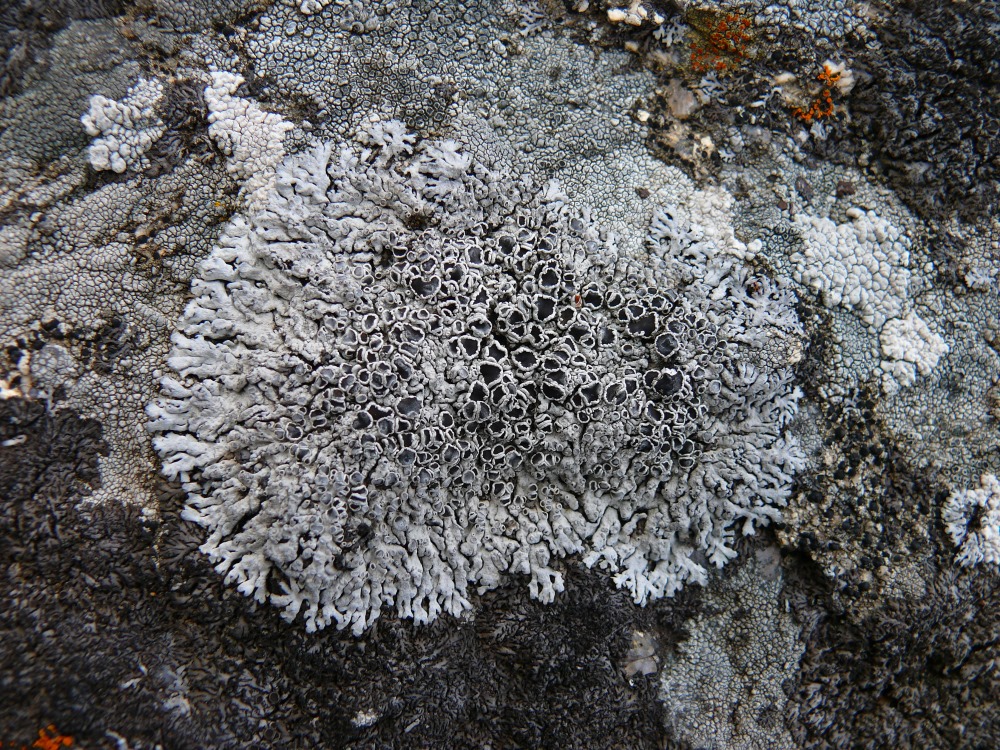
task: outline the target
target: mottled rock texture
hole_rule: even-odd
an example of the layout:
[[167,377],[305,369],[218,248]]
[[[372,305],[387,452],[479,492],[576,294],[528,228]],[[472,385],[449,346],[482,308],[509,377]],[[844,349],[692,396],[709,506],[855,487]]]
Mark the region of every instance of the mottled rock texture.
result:
[[[1000,54],[996,3],[971,2],[590,2],[153,0],[136,3],[20,0],[0,7],[0,714],[0,742],[29,746],[50,723],[80,747],[608,747],[982,748],[995,744],[1000,700],[993,485],[1000,468],[1000,274],[997,173]],[[753,354],[768,367],[787,366],[804,395],[791,425],[805,457],[779,524],[727,545],[738,557],[704,582],[640,607],[597,566],[591,571],[572,556],[550,562],[564,588],[548,605],[530,598],[525,575],[469,595],[470,610],[423,626],[385,614],[358,636],[329,629],[313,635],[227,586],[201,550],[207,530],[190,521],[191,490],[163,478],[144,409],[158,397],[194,279],[233,217],[247,215],[280,150],[296,158],[322,142],[351,142],[370,125],[395,119],[423,143],[446,143],[511,180],[527,175],[539,190],[551,180],[636,263],[656,257],[647,243],[653,216],[664,209],[746,267],[747,280],[770,279],[794,294],[807,346],[764,346]],[[122,102],[142,79],[162,85],[134,159],[127,126],[122,171],[93,169],[84,125],[92,101]],[[639,522],[618,540],[652,535]],[[254,118],[272,130],[238,134]],[[211,111],[231,112],[221,133]]]

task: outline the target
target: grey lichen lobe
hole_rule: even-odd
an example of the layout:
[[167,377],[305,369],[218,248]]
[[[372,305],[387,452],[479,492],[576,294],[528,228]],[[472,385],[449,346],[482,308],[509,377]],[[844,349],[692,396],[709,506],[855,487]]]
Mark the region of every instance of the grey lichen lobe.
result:
[[734,556],[733,537],[778,518],[802,455],[783,427],[795,413],[798,396],[788,369],[774,359],[800,332],[789,292],[749,273],[737,257],[721,251],[699,230],[661,211],[652,224],[646,257],[627,256],[551,183],[541,187],[506,177],[447,141],[420,142],[396,121],[370,124],[352,145],[318,145],[280,166],[269,207],[233,221],[193,282],[194,299],[179,324],[161,398],[148,409],[167,476],[181,480],[190,497],[186,514],[211,532],[202,549],[242,592],[285,608],[289,620],[302,611],[308,630],[334,623],[361,633],[388,606],[420,623],[470,609],[471,594],[498,586],[506,573],[528,574],[532,595],[549,602],[564,584],[554,558],[581,552],[585,563],[608,569],[638,603],[672,594],[687,581],[706,582],[705,560],[719,566]]

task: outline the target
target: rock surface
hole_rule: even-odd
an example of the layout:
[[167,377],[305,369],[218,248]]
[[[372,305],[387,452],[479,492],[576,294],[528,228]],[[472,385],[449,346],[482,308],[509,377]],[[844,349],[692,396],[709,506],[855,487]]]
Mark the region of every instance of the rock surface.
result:
[[[97,748],[215,747],[980,748],[1000,737],[997,475],[1000,471],[1000,228],[998,209],[1000,18],[992,2],[588,1],[148,0],[137,5],[99,0],[19,1],[0,10],[0,744]],[[399,342],[384,319],[414,317]],[[382,351],[413,351],[402,371]]]

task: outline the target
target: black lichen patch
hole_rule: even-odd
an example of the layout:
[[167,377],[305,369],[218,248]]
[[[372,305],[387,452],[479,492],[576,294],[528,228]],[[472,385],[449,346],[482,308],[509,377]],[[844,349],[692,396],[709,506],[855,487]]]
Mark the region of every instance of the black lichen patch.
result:
[[0,725],[7,731],[25,730],[25,737],[33,736],[34,730],[64,716],[57,715],[64,689],[70,687],[59,681],[34,681],[31,672],[45,669],[48,642],[52,636],[45,610],[62,607],[74,597],[68,591],[78,586],[86,589],[87,569],[82,564],[67,569],[62,560],[63,554],[79,558],[83,553],[65,533],[65,508],[93,489],[98,479],[97,458],[106,451],[98,422],[82,419],[69,410],[49,411],[44,404],[13,398],[0,402],[0,535],[0,564],[4,605],[0,610],[0,662],[5,665],[0,683]]
[[417,632],[398,622],[380,623],[368,641],[358,645],[365,653],[351,656],[351,668],[343,673],[342,692],[354,712],[351,736],[345,747],[564,747],[568,748],[665,747],[666,740],[655,677],[641,678],[629,684],[620,667],[634,629],[654,627],[657,607],[638,611],[627,598],[591,574],[575,569],[567,572],[566,591],[551,606],[533,602],[514,586],[501,589],[484,596],[474,623],[438,622]]
[[171,82],[165,89],[164,96],[157,112],[165,127],[164,133],[146,154],[151,164],[146,171],[146,176],[155,177],[168,171],[190,155],[202,160],[214,158],[215,148],[208,134],[207,106],[204,100],[204,83],[196,80],[182,79]]
[[801,748],[858,748],[988,747],[1000,731],[1000,718],[994,710],[1000,698],[1000,681],[991,666],[1000,655],[1000,576],[986,565],[970,570],[953,563],[954,551],[938,518],[947,492],[942,476],[909,466],[886,435],[878,415],[877,391],[863,388],[848,393],[840,403],[825,406],[819,427],[824,440],[818,471],[801,476],[789,508],[789,524],[775,533],[787,551],[785,594],[801,627],[805,648],[786,723]]
[[926,543],[925,535],[914,535],[911,529],[925,529],[932,525],[930,504],[912,501],[907,490],[909,476],[894,446],[883,437],[883,428],[877,413],[877,393],[866,387],[851,391],[840,401],[825,405],[820,428],[824,444],[817,469],[809,475],[800,477],[787,515],[788,525],[778,532],[779,541],[788,549],[807,554],[826,568],[838,571],[838,584],[845,595],[873,601],[883,595],[883,588],[890,585],[894,561],[910,552],[912,544]]
[[[98,456],[106,454],[99,423],[94,420],[82,419],[69,410],[50,411],[45,404],[16,398],[0,401],[0,499],[9,506],[26,504],[34,497],[34,505],[49,507],[86,494],[95,487],[98,478],[97,467]],[[25,535],[25,539],[32,538],[36,531],[29,526],[17,527],[6,523],[3,529]]]
[[800,296],[795,307],[796,313],[803,324],[808,337],[805,349],[807,354],[794,366],[795,379],[809,399],[813,401],[819,400],[818,388],[823,382],[822,376],[824,365],[834,354],[837,343],[831,333],[832,323],[832,316],[828,309],[817,301]]
[[1000,7],[990,2],[952,3],[924,3],[911,0],[895,5],[880,32],[882,44],[877,51],[862,53],[861,61],[872,79],[853,94],[852,114],[856,122],[853,129],[872,146],[890,182],[909,203],[926,215],[955,210],[966,219],[978,218],[997,205],[1000,162],[1000,34]]
[[924,591],[888,597],[863,610],[833,591],[829,580],[805,558],[794,560],[786,591],[797,619],[802,623],[806,647],[787,722],[800,747],[821,750],[840,748],[991,748],[1000,734],[1000,717],[996,710],[1000,696],[1000,685],[994,665],[1000,654],[1000,589],[995,572],[948,567],[928,572]]

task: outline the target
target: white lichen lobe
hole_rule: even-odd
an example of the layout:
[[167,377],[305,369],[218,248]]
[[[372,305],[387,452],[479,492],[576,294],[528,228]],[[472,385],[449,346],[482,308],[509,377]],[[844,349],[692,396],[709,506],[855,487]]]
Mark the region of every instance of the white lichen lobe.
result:
[[915,383],[917,375],[928,376],[937,365],[939,359],[949,351],[949,347],[941,336],[933,332],[915,312],[911,311],[904,318],[887,321],[880,334],[881,351],[884,358],[880,366],[883,371],[883,387],[886,392],[892,393],[900,386],[909,386]]
[[949,497],[942,510],[942,520],[954,546],[958,548],[955,560],[964,566],[972,566],[983,562],[994,565],[1000,565],[1000,481],[995,474],[983,474],[978,488],[955,491]]
[[273,182],[275,168],[285,156],[283,143],[285,134],[294,127],[279,115],[263,110],[255,101],[234,95],[245,79],[240,75],[222,71],[211,72],[211,83],[203,90],[208,110],[209,134],[228,157],[227,170],[243,183],[242,192],[251,204],[264,200]]
[[910,294],[910,240],[902,230],[874,212],[851,207],[846,213],[850,221],[838,224],[827,218],[800,213],[793,218],[803,242],[802,249],[793,255],[795,280],[817,291],[827,307],[839,306],[854,311],[878,339],[878,350],[883,391],[890,394],[915,383],[918,375],[927,376],[949,350],[947,343],[915,312]]
[[80,118],[88,135],[96,137],[88,150],[88,158],[93,168],[99,171],[110,170],[120,174],[136,163],[141,168],[147,164],[144,155],[165,132],[165,126],[154,110],[163,96],[163,84],[156,78],[140,78],[121,100],[112,100],[100,95],[91,96],[89,110]]
[[796,281],[812,288],[821,294],[825,304],[830,307],[841,305],[854,310],[865,323],[875,329],[880,329],[888,319],[900,316],[904,310],[910,281],[909,260],[910,240],[896,226],[873,212],[852,208],[847,213],[850,221],[838,225],[828,218],[804,214],[795,215],[794,220],[803,240],[803,249],[794,256]]

